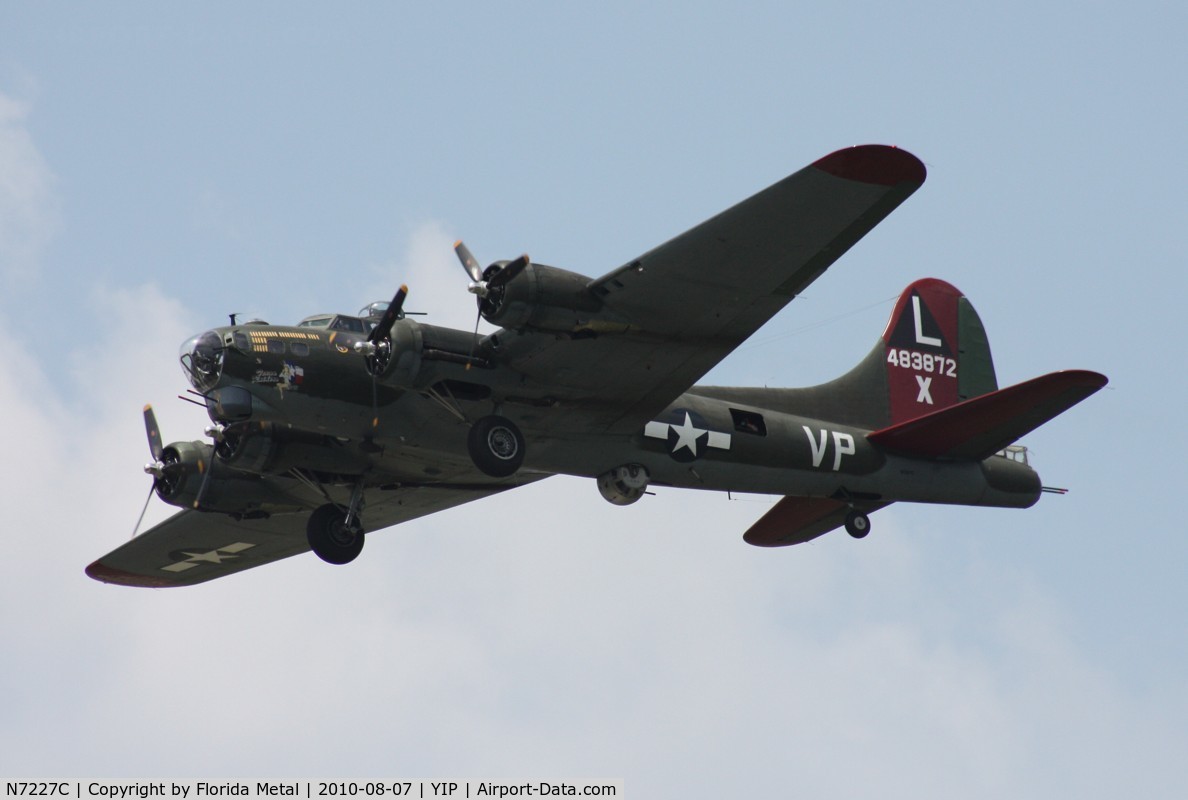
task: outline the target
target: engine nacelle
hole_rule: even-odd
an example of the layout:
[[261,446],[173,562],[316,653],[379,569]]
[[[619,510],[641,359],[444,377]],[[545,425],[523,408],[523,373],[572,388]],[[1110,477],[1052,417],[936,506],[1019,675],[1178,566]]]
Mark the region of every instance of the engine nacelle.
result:
[[[194,508],[201,492],[201,510],[248,516],[259,512],[266,506],[271,510],[297,510],[300,506],[286,496],[267,491],[257,476],[248,475],[219,463],[214,466],[215,472],[206,478],[214,453],[213,446],[200,442],[174,442],[164,448],[154,489],[161,500],[175,506],[188,509]],[[201,489],[205,480],[207,488]]]
[[[174,442],[163,449],[154,484],[155,491],[160,499],[173,505],[188,507],[197,496],[202,480],[202,474],[209,465],[213,452],[213,446],[197,442]],[[145,472],[149,472],[154,468],[150,465],[145,467]]]
[[380,372],[385,382],[391,385],[407,386],[413,383],[421,367],[422,353],[424,348],[421,327],[413,320],[401,319],[394,324],[390,332],[387,343],[383,345],[385,349],[380,358]]
[[[490,323],[511,329],[518,329],[528,327],[553,331],[573,332],[588,327],[591,320],[602,316],[603,304],[588,288],[591,278],[554,267],[530,263],[523,271],[505,285],[493,290],[481,301],[482,316]],[[488,268],[483,277],[488,279],[498,273],[505,261]]]
[[628,464],[613,469],[597,477],[598,488],[604,499],[613,504],[623,506],[636,502],[645,492],[649,482],[650,476],[646,468],[638,464]]
[[284,473],[295,466],[321,473],[345,475],[359,475],[369,467],[365,457],[326,435],[297,429],[284,425],[262,422],[240,427],[226,434],[218,449],[219,463],[238,470],[258,475]]

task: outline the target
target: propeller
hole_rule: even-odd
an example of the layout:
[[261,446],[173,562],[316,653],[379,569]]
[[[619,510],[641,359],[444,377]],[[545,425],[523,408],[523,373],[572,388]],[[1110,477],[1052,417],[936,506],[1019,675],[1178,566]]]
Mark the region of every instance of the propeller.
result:
[[167,465],[162,461],[163,455],[163,447],[159,425],[156,420],[151,404],[146,404],[143,409],[143,414],[150,452],[153,461],[145,465],[144,471],[154,477],[154,479],[133,531],[132,538],[137,535],[152,496],[158,485],[158,481],[164,476]]
[[154,460],[154,464],[159,463],[163,455],[163,447],[160,430],[153,411],[151,404],[146,404],[143,409],[144,419],[150,452]]
[[389,339],[393,325],[402,315],[403,305],[408,293],[408,285],[401,285],[379,321],[369,334],[366,341],[357,342],[354,346],[355,351],[369,359],[368,366],[372,381],[373,418],[372,423],[373,432],[378,426],[378,375],[384,368],[390,355],[390,344]]
[[356,342],[354,346],[354,350],[369,359],[374,359],[369,365],[369,369],[374,377],[376,373],[380,372],[383,365],[379,356],[381,348],[389,346],[384,342],[389,338],[394,323],[402,316],[402,309],[404,301],[408,293],[407,285],[402,285],[396,293],[379,321],[369,334],[367,340]]
[[464,268],[470,277],[472,282],[478,285],[482,280],[482,270],[477,261],[462,240],[457,240],[454,245],[455,251]]
[[374,345],[389,337],[394,322],[401,317],[403,304],[408,294],[408,285],[401,285],[378,323],[368,336],[368,341]]
[[203,479],[193,503],[192,507],[196,510],[200,510],[202,500],[207,489],[210,478],[213,472],[213,467],[216,460],[215,446],[212,446],[209,464],[204,464],[202,460],[197,461],[199,470],[203,472]]
[[[479,322],[483,315],[485,302],[489,311],[494,311],[503,288],[529,265],[530,259],[527,254],[523,254],[516,259],[502,264],[498,262],[489,265],[485,271],[481,269],[478,262],[462,240],[457,240],[454,245],[455,252],[469,277],[468,291],[476,296],[478,308],[473,336],[477,342]],[[469,370],[474,356],[475,345],[473,342],[465,369]],[[496,296],[493,300],[489,299],[492,295]]]
[[[169,482],[177,480],[179,466],[176,460],[164,461],[165,456],[160,429],[151,405],[145,404],[143,411],[146,432],[150,453],[154,460],[144,465],[144,471],[153,476],[154,480],[133,532],[133,538],[137,535],[153,493],[165,484],[163,491],[170,493],[174,487],[168,486]],[[218,444],[222,441],[225,429],[221,424],[206,427],[205,433],[215,439],[211,452],[210,464],[200,460],[197,465],[204,476],[192,508],[199,509],[209,482]]]
[[[454,246],[455,252],[471,280],[468,286],[469,291],[481,300],[505,286],[529,265],[530,261],[528,254],[523,254],[516,259],[502,264],[496,263],[489,265],[485,271],[480,268],[478,262],[463,242],[459,239]],[[489,273],[490,277],[483,277]]]

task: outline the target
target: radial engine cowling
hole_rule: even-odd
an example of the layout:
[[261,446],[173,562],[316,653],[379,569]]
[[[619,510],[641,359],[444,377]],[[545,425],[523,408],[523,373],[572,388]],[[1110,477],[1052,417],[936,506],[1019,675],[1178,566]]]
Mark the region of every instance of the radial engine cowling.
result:
[[[206,474],[210,469],[214,449],[211,445],[195,441],[172,443],[162,450],[161,464],[155,465],[156,474],[154,489],[162,501],[183,508],[194,508],[201,492],[200,510],[247,515],[258,511],[267,499],[270,505],[275,504],[256,478],[218,464],[213,467],[215,471],[207,479]],[[281,502],[293,505],[292,501],[286,499]]]
[[648,485],[650,476],[646,468],[638,464],[629,464],[618,467],[600,475],[597,479],[598,488],[604,499],[613,504],[623,506],[633,503],[643,496]]
[[[591,281],[589,277],[550,266],[530,263],[515,277],[482,299],[480,309],[483,317],[490,323],[511,329],[530,328],[555,331],[574,332],[588,327],[592,319],[603,317],[603,305],[588,288]],[[483,278],[491,279],[507,262],[500,262],[488,268]]]

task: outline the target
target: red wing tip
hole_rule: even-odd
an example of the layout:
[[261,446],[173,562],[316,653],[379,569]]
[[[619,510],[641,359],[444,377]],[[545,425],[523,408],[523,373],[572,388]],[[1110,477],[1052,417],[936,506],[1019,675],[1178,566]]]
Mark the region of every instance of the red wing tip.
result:
[[920,185],[926,180],[926,169],[923,163],[908,151],[885,145],[861,145],[836,151],[814,162],[813,166],[836,177],[871,184],[894,186],[904,182]]
[[775,540],[769,537],[765,537],[754,535],[748,532],[742,537],[745,543],[753,546],[771,548],[786,546],[786,543]]
[[97,561],[88,566],[85,571],[88,576],[95,580],[106,583],[127,586],[153,588],[163,588],[176,585],[162,579],[128,572],[106,566]]
[[1108,377],[1103,374],[1094,371],[1084,370],[1066,370],[1052,374],[1060,376],[1068,383],[1087,387],[1091,387],[1097,390],[1105,387],[1108,383]]

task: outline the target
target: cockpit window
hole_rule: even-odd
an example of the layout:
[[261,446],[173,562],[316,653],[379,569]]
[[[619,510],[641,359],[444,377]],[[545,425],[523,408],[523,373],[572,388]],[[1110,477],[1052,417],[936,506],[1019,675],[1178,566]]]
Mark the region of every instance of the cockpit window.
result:
[[1029,464],[1028,450],[1027,447],[1020,445],[1010,445],[995,454],[999,456],[1025,465]]
[[365,319],[343,315],[324,314],[307,317],[299,322],[297,327],[315,328],[328,328],[332,330],[364,334],[369,332],[373,324]]
[[334,320],[330,327],[335,330],[339,330],[360,333],[365,333],[363,322],[361,319],[339,315]]

